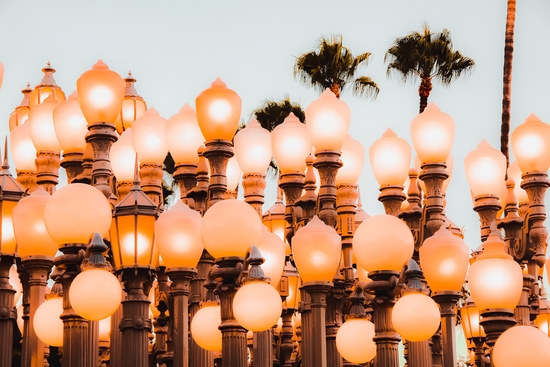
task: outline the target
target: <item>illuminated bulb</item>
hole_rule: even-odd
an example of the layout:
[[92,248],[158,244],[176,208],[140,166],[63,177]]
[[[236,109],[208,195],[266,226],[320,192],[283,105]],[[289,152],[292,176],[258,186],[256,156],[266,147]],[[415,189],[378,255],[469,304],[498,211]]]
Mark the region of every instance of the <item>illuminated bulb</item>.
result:
[[[392,322],[395,329],[404,339],[411,341],[422,341],[431,338],[437,331],[440,325],[440,321],[441,317],[438,304],[432,298],[423,293],[417,292],[410,292],[401,297],[395,304],[392,311]],[[414,315],[417,317],[410,317]]]
[[222,347],[222,334],[218,327],[221,323],[221,312],[219,304],[207,304],[197,311],[192,320],[190,327],[192,336],[196,343],[202,348],[211,351],[221,351]]
[[282,304],[280,296],[276,289],[264,281],[252,280],[244,284],[236,293],[233,302],[233,311],[236,319],[240,325],[249,330],[257,332],[261,331],[265,331],[273,327],[277,323],[282,311]]
[[46,300],[38,307],[35,313],[33,323],[34,330],[38,338],[47,345],[59,347],[63,345],[63,321],[59,318],[63,312],[63,297],[55,297]]
[[69,290],[69,296],[70,302],[75,312],[84,318],[90,320],[101,320],[112,315],[120,306],[122,295],[122,290],[121,285],[116,276],[104,269],[89,269],[80,273],[75,277]]
[[362,364],[371,361],[376,355],[376,345],[373,339],[375,332],[374,324],[370,321],[364,318],[348,318],[340,327],[336,335],[336,345],[339,352],[346,360],[355,364]]
[[550,338],[540,330],[531,326],[522,325],[518,325],[508,329],[501,334],[495,343],[492,355],[492,359],[495,367],[506,367],[510,366],[519,367],[546,366],[550,366]]

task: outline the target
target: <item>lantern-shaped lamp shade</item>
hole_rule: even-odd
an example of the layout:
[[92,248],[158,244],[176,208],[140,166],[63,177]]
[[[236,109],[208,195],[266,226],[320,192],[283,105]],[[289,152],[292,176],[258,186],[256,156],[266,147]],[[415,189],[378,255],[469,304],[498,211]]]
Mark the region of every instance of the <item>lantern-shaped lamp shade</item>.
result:
[[71,305],[77,314],[88,320],[101,320],[112,315],[120,306],[122,295],[121,283],[112,273],[105,269],[93,268],[84,271],[78,274],[73,281],[69,290],[69,297]]
[[355,253],[357,263],[369,272],[385,270],[400,271],[405,263],[411,258],[414,250],[414,240],[410,231],[406,224],[401,220],[391,215],[383,214],[369,217],[360,224],[355,233],[353,240],[353,253]]
[[497,233],[491,233],[488,238],[484,243],[484,249],[482,254],[477,257],[475,262],[471,264],[468,276],[470,289],[472,298],[481,312],[493,308],[502,308],[513,310],[519,302],[521,296],[523,284],[523,275],[520,265],[506,252],[506,244],[499,237]]
[[[409,292],[400,298],[395,304],[392,311],[392,322],[397,332],[405,339],[411,341],[422,341],[431,338],[437,331],[440,325],[441,317],[438,304],[432,298],[425,294],[420,292]],[[415,314],[415,318],[410,316]]]
[[233,309],[235,317],[240,325],[249,330],[258,332],[270,329],[276,324],[281,315],[282,309],[282,304],[280,296],[276,289],[264,281],[252,280],[245,283],[236,293],[233,302]]
[[50,151],[59,152],[61,148],[55,131],[53,117],[53,110],[58,106],[58,101],[51,95],[42,103],[34,107],[29,113],[30,135],[37,151]]
[[57,101],[61,102],[66,99],[65,94],[62,90],[56,83],[53,75],[56,71],[51,65],[49,61],[46,67],[42,68],[42,72],[44,72],[44,76],[40,83],[41,84],[36,85],[30,94],[30,98],[29,105],[31,109],[40,104],[44,102],[49,96],[53,96]]
[[284,218],[285,212],[285,207],[282,202],[282,198],[278,197],[274,205],[264,214],[262,218],[262,222],[268,229],[272,233],[276,234],[281,240],[285,241],[285,231],[287,223]]
[[14,307],[15,307],[22,294],[23,288],[22,289],[22,284],[19,278],[17,270],[15,266],[12,266],[9,271],[9,282],[15,291],[16,292],[14,296]]
[[362,364],[371,361],[376,355],[376,345],[373,339],[375,332],[374,324],[370,321],[364,318],[348,318],[340,327],[336,335],[336,345],[339,352],[346,360],[355,364]]
[[343,184],[356,184],[358,181],[361,174],[364,162],[365,153],[364,148],[360,142],[354,139],[348,134],[341,149],[341,156],[340,158],[344,165],[338,170],[335,181],[336,185]]
[[313,145],[317,151],[321,151],[325,150],[332,151],[340,151],[347,135],[350,123],[350,110],[346,103],[336,97],[334,93],[329,90],[331,89],[326,89],[317,100],[313,101],[306,109],[305,113],[306,119],[306,125]]
[[189,163],[198,164],[199,158],[197,151],[204,144],[205,139],[200,129],[195,111],[186,103],[178,113],[169,118],[166,125],[167,145],[170,152],[173,158],[176,163]]
[[464,334],[467,339],[476,338],[481,338],[486,336],[485,332],[483,328],[480,323],[481,317],[479,308],[476,306],[471,297],[469,297],[464,305],[460,309],[462,323]]
[[211,351],[221,351],[222,347],[222,334],[218,327],[221,323],[221,312],[219,304],[215,303],[205,303],[197,312],[192,319],[190,328],[191,330],[191,334],[196,343],[203,349]]
[[134,165],[128,163],[134,161],[136,156],[132,139],[132,129],[129,128],[124,131],[116,142],[111,146],[110,155],[111,165],[113,173],[117,179],[118,182],[126,181],[127,182],[132,182],[134,178]]
[[374,142],[369,151],[370,160],[373,171],[380,187],[391,186],[402,186],[406,179],[409,171],[411,158],[411,149],[408,143],[404,140],[400,138],[389,128],[381,138]]
[[460,237],[454,235],[442,225],[439,230],[432,236],[425,240],[419,251],[424,275],[432,291],[437,292],[450,291],[459,292],[464,282],[468,268],[469,261],[469,248]]
[[141,96],[137,92],[134,85],[136,80],[129,71],[127,78],[124,78],[125,86],[125,91],[121,110],[115,122],[116,129],[119,134],[122,134],[126,129],[130,128],[135,120],[145,114],[147,107],[145,102]]
[[243,172],[244,173],[265,173],[272,159],[271,134],[259,124],[257,120],[251,120],[245,128],[239,131],[234,138],[235,155]]
[[506,158],[501,152],[491,147],[484,139],[475,150],[471,151],[466,157],[464,161],[464,165],[468,182],[475,197],[490,195],[497,196],[500,194],[506,171]]
[[111,222],[111,207],[109,202],[104,195],[96,188],[87,184],[75,183],[61,188],[54,193],[46,206],[44,213],[46,226],[50,234],[60,245],[71,244],[87,244],[91,236],[94,232],[98,232],[103,236],[107,236]]
[[25,197],[20,200],[13,210],[13,223],[15,235],[18,246],[18,254],[23,259],[35,256],[42,256],[51,257],[55,256],[59,246],[57,242],[53,239],[47,230],[44,217],[45,208],[51,197],[40,185],[30,196]]
[[508,329],[501,334],[495,343],[492,355],[492,359],[495,367],[503,367],[512,366],[517,367],[546,366],[550,365],[550,338],[540,330],[531,326],[522,325],[518,325]]
[[519,204],[528,202],[528,196],[525,190],[520,187],[522,174],[518,163],[515,161],[509,165],[508,170],[508,177],[514,180],[515,184],[514,189],[514,194]]
[[265,262],[261,265],[265,275],[270,278],[270,284],[274,287],[278,286],[285,264],[286,249],[285,244],[277,235],[270,232],[267,227],[263,226],[262,237],[258,247],[265,260]]
[[36,171],[36,166],[35,162],[36,158],[36,149],[32,141],[30,133],[30,123],[25,123],[14,128],[10,133],[10,141],[11,155],[13,158],[15,165],[17,171]]
[[156,242],[160,256],[164,259],[165,264],[167,268],[178,267],[196,268],[204,248],[201,238],[201,228],[202,218],[198,212],[191,209],[180,200],[169,209],[161,214],[155,224]]
[[438,163],[445,162],[451,150],[454,138],[455,124],[451,117],[447,114],[441,111],[434,103],[430,103],[423,112],[415,117],[411,123],[411,134],[414,148],[422,164],[423,163]]
[[288,262],[285,267],[285,272],[288,278],[288,295],[285,300],[285,304],[288,309],[294,310],[298,308],[299,303],[301,299],[300,295],[301,279],[299,274],[290,262]]
[[546,296],[542,296],[539,300],[539,313],[536,317],[534,321],[535,325],[544,333],[550,336],[550,331],[549,327],[550,323],[550,303],[547,299]]
[[8,174],[0,175],[0,187],[3,197],[0,201],[1,227],[1,231],[0,254],[14,254],[17,250],[17,246],[13,224],[13,210],[25,192],[9,173]]
[[77,93],[75,92],[70,95],[68,99],[58,104],[53,111],[53,120],[56,136],[60,145],[64,152],[70,152],[75,151],[82,152],[85,150],[86,146],[85,136],[88,131],[87,126],[87,122],[81,110]]
[[304,283],[319,281],[324,282],[331,282],[338,267],[340,259],[341,245],[341,240],[339,236],[333,228],[325,224],[315,215],[306,225],[298,230],[292,240],[293,251],[295,263]]
[[100,320],[99,321],[99,342],[106,342],[106,343],[110,342],[111,324],[111,318],[110,316],[104,319]]
[[154,244],[154,226],[158,213],[157,206],[146,196],[138,185],[134,185],[129,194],[120,201],[115,207],[110,232],[111,245],[113,254],[114,265],[117,269],[130,267],[143,268],[155,268],[158,261],[158,252],[157,248]]
[[204,215],[201,227],[201,237],[205,248],[214,258],[229,257],[244,257],[249,247],[258,245],[261,242],[263,226],[257,213],[251,206],[244,202],[236,199],[227,199],[214,204]]
[[63,321],[59,318],[63,312],[63,297],[53,297],[43,302],[38,308],[35,313],[33,322],[34,330],[39,339],[47,345],[54,346],[63,346]]
[[132,139],[135,151],[138,153],[138,157],[141,163],[153,163],[162,164],[168,151],[166,139],[166,126],[167,120],[161,117],[154,108],[150,108],[144,115],[134,121],[132,125]]
[[241,169],[238,161],[236,156],[232,156],[228,161],[226,169],[227,190],[232,191],[236,191],[239,183],[243,175],[243,171]]
[[29,83],[22,91],[24,96],[22,101],[20,105],[16,107],[9,117],[9,130],[12,131],[16,127],[23,124],[27,121],[30,109],[29,105],[30,103],[30,94],[32,90]]
[[233,137],[238,126],[241,112],[242,103],[241,99],[236,92],[226,87],[226,84],[218,77],[211,85],[211,87],[201,92],[196,99],[196,106],[198,122],[204,138],[208,141],[217,139],[224,140],[231,140]]
[[520,168],[523,173],[538,171],[546,172],[550,165],[550,125],[543,122],[535,115],[531,114],[524,123],[518,126],[511,134],[511,142],[512,150]]
[[77,90],[79,97],[81,109],[89,125],[102,122],[114,124],[121,110],[125,91],[124,81],[117,73],[109,69],[107,65],[100,59],[91,69],[83,73],[77,81]]
[[293,172],[303,172],[306,167],[306,159],[311,153],[312,145],[306,125],[301,123],[297,117],[292,112],[283,122],[273,130],[271,134],[273,154],[282,174]]

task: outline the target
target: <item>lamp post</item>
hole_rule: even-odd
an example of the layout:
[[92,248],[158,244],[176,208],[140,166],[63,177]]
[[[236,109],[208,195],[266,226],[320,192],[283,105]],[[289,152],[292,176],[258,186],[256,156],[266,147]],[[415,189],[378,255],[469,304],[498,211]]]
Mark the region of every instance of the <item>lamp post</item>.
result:
[[134,85],[137,80],[133,77],[131,72],[128,72],[128,76],[124,78],[125,87],[124,96],[122,104],[122,108],[115,122],[115,125],[118,133],[121,134],[126,130],[130,128],[135,120],[145,114],[147,107],[146,103],[142,97],[138,94]]

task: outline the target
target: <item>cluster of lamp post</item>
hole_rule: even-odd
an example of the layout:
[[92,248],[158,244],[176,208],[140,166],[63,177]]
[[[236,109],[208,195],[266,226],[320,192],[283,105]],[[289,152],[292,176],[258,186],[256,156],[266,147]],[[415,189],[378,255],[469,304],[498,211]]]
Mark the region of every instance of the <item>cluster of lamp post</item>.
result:
[[[15,179],[10,175],[6,147],[1,175],[2,241],[0,245],[0,367],[11,366],[13,324],[17,318],[23,335],[22,367],[37,367],[47,364],[48,345],[61,347],[63,367],[121,366],[136,367],[156,365],[213,367],[219,361],[225,367],[278,367],[399,366],[399,342],[405,342],[405,354],[409,367],[456,367],[456,319],[459,314],[475,366],[531,366],[533,361],[550,366],[549,309],[542,287],[542,270],[546,261],[545,190],[550,184],[546,174],[550,164],[550,127],[532,115],[511,134],[512,148],[517,161],[507,170],[504,156],[484,141],[466,157],[464,164],[480,226],[482,246],[470,255],[459,228],[445,216],[445,192],[452,170],[453,119],[432,104],[411,122],[411,136],[418,162],[418,169],[410,169],[411,147],[389,129],[369,150],[370,164],[379,183],[385,214],[368,217],[358,205],[358,182],[365,155],[364,148],[348,134],[351,110],[328,89],[307,107],[305,125],[292,114],[270,133],[254,120],[236,134],[241,113],[241,99],[218,78],[196,98],[196,112],[188,104],[166,121],[137,94],[131,73],[124,80],[100,60],[77,80],[76,92],[67,98],[52,76],[55,71],[48,63],[41,84],[23,89],[24,99],[10,116],[10,146],[17,174]],[[177,165],[173,176],[182,198],[166,210],[162,193],[163,161],[169,151]],[[279,191],[276,203],[263,214],[266,171],[273,157],[279,168]],[[66,171],[69,184],[57,189],[60,165]],[[17,310],[16,287],[22,287],[22,304]],[[242,176],[243,201],[237,199],[237,186]],[[55,282],[47,295],[49,277]],[[472,296],[465,300],[465,288]]]

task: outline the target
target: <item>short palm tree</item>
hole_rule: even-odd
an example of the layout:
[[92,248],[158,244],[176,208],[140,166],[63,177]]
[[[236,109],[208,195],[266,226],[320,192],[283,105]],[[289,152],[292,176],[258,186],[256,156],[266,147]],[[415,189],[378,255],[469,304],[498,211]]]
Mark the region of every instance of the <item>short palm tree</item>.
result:
[[306,53],[296,58],[294,69],[294,76],[307,85],[310,85],[322,92],[328,88],[339,98],[341,90],[351,88],[354,94],[363,97],[369,97],[373,99],[379,94],[379,87],[370,77],[364,76],[355,77],[358,67],[367,64],[371,53],[367,52],[354,57],[350,50],[342,45],[342,35],[336,35],[329,38],[321,38],[317,50]]
[[425,23],[423,33],[413,32],[406,36],[396,39],[385,55],[385,60],[388,64],[387,72],[388,76],[394,73],[400,75],[405,82],[413,81],[420,77],[420,85],[418,90],[420,98],[420,113],[422,113],[427,105],[429,96],[432,89],[433,78],[448,87],[454,80],[463,74],[471,71],[475,64],[473,59],[463,55],[458,51],[453,51],[450,30],[444,29],[440,32],[431,32],[429,26]]

